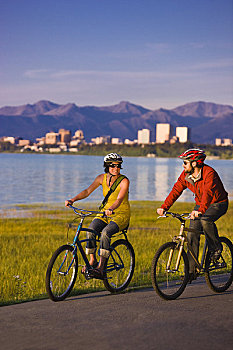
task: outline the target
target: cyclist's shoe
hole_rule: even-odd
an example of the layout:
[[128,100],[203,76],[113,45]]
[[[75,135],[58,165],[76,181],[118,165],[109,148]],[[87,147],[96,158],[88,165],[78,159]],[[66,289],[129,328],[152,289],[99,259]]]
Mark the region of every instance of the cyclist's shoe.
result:
[[[82,271],[81,269],[81,273],[85,275],[88,271],[87,270],[87,266],[83,266]],[[94,264],[90,266],[94,267],[93,268],[93,269],[97,268],[98,264],[97,260],[96,262],[92,263]]]
[[190,273],[189,274],[189,280],[188,281],[190,285],[194,279],[195,281],[197,278],[197,273],[196,272],[192,272]]
[[89,274],[92,278],[101,279],[99,280],[104,280],[104,276],[102,272],[98,269],[94,269],[90,271]]
[[211,261],[214,263],[216,263],[220,257],[223,249],[222,244],[221,247],[220,247],[214,251],[212,252],[211,253]]

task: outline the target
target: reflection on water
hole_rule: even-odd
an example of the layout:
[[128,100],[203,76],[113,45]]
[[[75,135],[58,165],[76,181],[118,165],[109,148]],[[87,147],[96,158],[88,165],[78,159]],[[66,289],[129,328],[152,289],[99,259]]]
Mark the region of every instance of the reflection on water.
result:
[[162,200],[162,198],[164,198],[165,193],[168,193],[169,191],[168,172],[168,163],[163,161],[166,161],[166,159],[161,159],[161,160],[156,163],[158,163],[157,166],[154,167],[154,171],[155,177],[154,185],[156,197]]
[[[11,204],[34,203],[53,203],[64,202],[64,200],[73,196],[88,186],[94,179],[99,174],[103,172],[103,157],[95,156],[51,155],[29,154],[0,154],[1,169],[0,172],[0,185],[1,205]],[[182,163],[179,159],[167,158],[153,158],[125,157],[124,160],[122,173],[126,175],[130,180],[130,200],[154,200],[163,201],[177,179],[182,170]],[[233,161],[229,160],[213,160],[206,163],[214,167],[219,173],[232,201],[233,198],[233,183],[231,180],[231,175],[233,168]],[[87,200],[102,201],[102,191],[99,187]],[[184,201],[194,201],[193,195],[189,190],[185,190],[179,200]]]
[[[131,181],[131,185],[130,198],[138,200],[157,200],[162,201],[166,196],[172,188],[173,184],[177,179],[182,169],[181,167],[182,163],[178,160],[174,159],[162,158],[150,159],[152,158],[134,158],[134,162],[138,165],[133,169],[131,165],[132,159],[127,157],[127,162],[129,162],[129,170],[128,166],[124,173],[128,176]],[[192,201],[192,195],[189,190],[184,192],[180,200],[185,201]]]

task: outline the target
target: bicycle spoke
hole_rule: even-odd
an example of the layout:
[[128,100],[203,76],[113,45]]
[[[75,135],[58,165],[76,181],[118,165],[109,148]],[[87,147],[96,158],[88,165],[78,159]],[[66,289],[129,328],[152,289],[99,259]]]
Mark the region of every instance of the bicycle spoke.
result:
[[77,261],[77,255],[73,256],[73,247],[69,246],[70,245],[66,245],[59,248],[54,254],[49,264],[46,276],[46,286],[47,292],[49,296],[53,301],[57,301],[64,300],[72,290],[74,284],[76,279],[78,266]]
[[160,247],[155,256],[152,263],[152,268],[151,273],[153,286],[157,293],[163,298],[167,300],[172,299],[176,299],[183,291],[188,281],[188,264],[186,252],[182,252],[178,269],[176,269],[177,260],[179,249],[176,249],[176,244],[173,242],[169,242]]
[[211,262],[210,254],[207,255],[206,264],[206,268],[207,270],[205,274],[206,281],[209,287],[214,291],[219,293],[224,291],[228,289],[232,282],[233,278],[233,250],[232,243],[228,239],[224,237],[220,237],[220,239],[223,249],[221,256],[216,263]]
[[121,291],[127,287],[133,275],[135,262],[134,252],[132,247],[128,241],[124,240],[118,240],[112,244],[113,249],[106,263],[105,272],[105,278],[104,283],[106,288],[112,293]]

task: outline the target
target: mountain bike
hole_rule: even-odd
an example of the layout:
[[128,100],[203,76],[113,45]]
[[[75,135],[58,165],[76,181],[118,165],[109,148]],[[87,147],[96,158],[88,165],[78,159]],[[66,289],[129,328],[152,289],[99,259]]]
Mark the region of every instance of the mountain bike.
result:
[[197,275],[204,274],[207,285],[215,292],[220,293],[226,291],[231,285],[233,278],[233,246],[230,240],[225,237],[220,237],[220,241],[223,247],[223,250],[220,257],[217,261],[213,261],[206,239],[205,240],[201,259],[200,263],[187,239],[186,232],[198,232],[193,229],[185,227],[186,220],[190,219],[190,214],[187,213],[179,214],[171,212],[165,212],[163,216],[159,217],[171,217],[179,220],[181,224],[180,231],[178,236],[174,236],[172,241],[164,244],[158,249],[152,261],[151,274],[153,287],[159,296],[166,300],[174,300],[182,294],[189,280],[189,263],[186,251],[185,250],[185,243],[187,243],[188,249],[196,264],[196,271]]
[[[76,280],[79,266],[84,267],[86,265],[84,275],[87,280],[89,280],[93,278],[91,271],[94,267],[89,264],[88,258],[82,245],[82,244],[93,240],[88,238],[80,240],[79,235],[83,232],[91,231],[96,234],[96,242],[100,241],[98,233],[91,229],[83,227],[84,220],[88,217],[94,217],[98,214],[103,216],[105,213],[98,211],[94,211],[77,208],[70,205],[69,208],[71,208],[77,216],[74,220],[80,219],[76,231],[74,238],[72,243],[66,244],[59,247],[53,254],[48,266],[46,276],[46,288],[49,298],[53,301],[62,301],[69,295],[73,288]],[[125,238],[115,240],[110,246],[110,255],[106,260],[103,275],[103,282],[106,289],[112,293],[122,292],[129,284],[133,276],[135,264],[135,255],[134,250],[127,237],[127,228],[112,236],[121,235]],[[84,264],[80,264],[77,252],[79,251]],[[72,223],[68,226],[72,227]]]

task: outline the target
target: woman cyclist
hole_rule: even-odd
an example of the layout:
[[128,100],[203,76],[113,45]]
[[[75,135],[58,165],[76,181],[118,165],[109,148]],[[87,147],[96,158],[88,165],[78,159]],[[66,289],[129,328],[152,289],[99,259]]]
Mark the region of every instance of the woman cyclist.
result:
[[[92,222],[89,227],[99,233],[102,232],[100,240],[100,260],[98,264],[96,254],[95,234],[91,232],[87,232],[87,238],[94,240],[87,242],[86,253],[90,255],[90,265],[94,268],[91,272],[92,276],[95,278],[103,279],[103,271],[106,260],[110,254],[110,246],[111,236],[125,228],[129,225],[130,215],[130,207],[128,199],[129,183],[128,178],[120,174],[121,167],[123,160],[119,154],[115,153],[110,153],[104,157],[104,165],[105,173],[98,175],[90,186],[82,191],[74,197],[64,202],[66,206],[72,205],[76,201],[86,198],[101,185],[103,189],[103,195],[106,199],[106,195],[108,194],[110,189],[116,181],[119,183],[113,192],[109,196],[107,200],[104,200],[101,209],[104,212],[105,216],[97,215]],[[85,266],[81,272],[85,274]],[[110,216],[114,213],[113,217]]]

